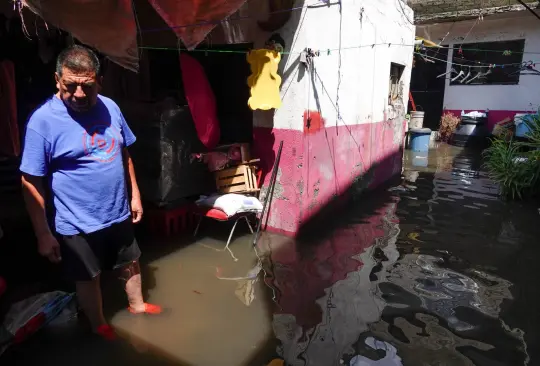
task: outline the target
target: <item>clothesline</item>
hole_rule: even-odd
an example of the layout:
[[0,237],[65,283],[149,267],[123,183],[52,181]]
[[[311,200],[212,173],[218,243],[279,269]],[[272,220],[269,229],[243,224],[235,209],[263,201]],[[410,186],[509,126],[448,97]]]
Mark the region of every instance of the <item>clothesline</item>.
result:
[[[214,21],[210,21],[165,27],[145,29],[139,29],[140,33],[149,33],[185,28],[209,25],[215,25],[227,22],[244,20],[253,19],[254,17],[250,15],[246,15],[244,16],[240,16],[230,17],[224,20]],[[302,10],[304,9],[317,8],[321,6],[329,6],[337,4],[332,3],[327,0],[319,0],[314,3],[296,7],[269,12],[268,15],[280,14],[288,12],[292,12]],[[424,46],[430,48],[450,49],[457,50],[468,51],[483,52],[504,53],[509,50],[498,50],[462,47],[450,47],[446,46],[434,47]],[[540,51],[510,51],[514,54],[540,54]],[[396,45],[412,47],[416,47],[416,44],[392,44]],[[340,49],[330,50],[333,51],[337,51]],[[373,44],[376,45],[384,45],[382,44]],[[351,47],[355,49],[359,47]],[[368,47],[367,46],[360,46],[362,47]],[[348,48],[342,48],[343,50]]]
[[[139,29],[140,34],[163,31],[167,31],[182,28],[195,27],[209,25],[216,25],[221,23],[241,20],[254,19],[255,17],[251,15],[247,15],[243,16],[239,16],[229,17],[224,20],[200,22],[188,24],[146,29]],[[268,15],[280,14],[288,12],[292,12],[306,9],[310,9],[322,7],[329,7],[340,3],[336,2],[331,2],[328,0],[317,0],[313,3],[301,6],[278,10],[269,12]],[[468,51],[482,52],[505,53],[509,52],[511,50],[498,50],[474,48],[470,48],[464,47],[462,43],[460,47],[438,46],[422,46],[429,49],[440,49]],[[392,46],[417,47],[417,44],[375,43],[373,44],[341,48],[341,50],[354,49],[366,47],[371,47],[385,45]],[[535,54],[540,55],[540,50],[538,51],[511,51],[510,54]],[[217,50],[206,50],[204,52],[240,53],[243,51]],[[147,47],[142,47],[141,45],[140,49],[165,49],[167,48]],[[338,49],[320,50],[321,51],[340,51],[339,47]],[[295,54],[290,52],[281,52],[284,54]],[[138,21],[136,14],[135,15],[136,21]],[[200,52],[200,50],[195,50],[195,52]],[[296,54],[300,54],[300,52],[296,52]]]
[[[474,61],[467,61],[470,62],[477,63],[477,65],[472,65],[457,63],[427,55],[419,52],[413,52],[415,54],[430,60],[449,63],[455,66],[477,68],[496,67],[517,66],[523,63],[512,63],[502,64],[486,63]],[[342,51],[379,46],[385,46],[390,47],[394,46],[407,47],[415,47],[415,45],[384,43],[379,43],[377,44],[371,44],[347,47],[341,48]],[[237,54],[246,54],[250,51],[236,50],[214,49],[196,49],[188,52],[218,53]],[[179,52],[187,52],[188,50],[184,48],[162,47],[140,46],[139,49],[154,50],[163,50]],[[340,51],[340,49],[319,49],[319,56],[331,55],[334,52]],[[285,51],[281,54],[292,55],[299,55],[303,52],[295,52]],[[533,61],[531,62],[535,63],[538,61]]]
[[[455,66],[471,68],[477,68],[496,67],[500,67],[502,68],[507,67],[518,66],[523,64],[522,62],[516,63],[500,64],[479,62],[475,61],[465,60],[466,61],[477,63],[477,65],[462,64],[430,56],[417,52],[414,53],[418,55],[429,60],[435,60],[433,61],[443,62]],[[533,64],[536,62],[531,60]]]

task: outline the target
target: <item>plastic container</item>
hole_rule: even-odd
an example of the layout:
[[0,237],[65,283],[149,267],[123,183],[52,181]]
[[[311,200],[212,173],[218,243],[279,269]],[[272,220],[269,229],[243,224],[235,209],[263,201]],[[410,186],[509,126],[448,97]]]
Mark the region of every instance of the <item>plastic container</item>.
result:
[[532,116],[531,114],[525,114],[519,113],[521,114],[516,114],[514,118],[515,130],[515,136],[518,137],[527,137],[527,135],[530,131],[529,127],[525,121],[530,120]]
[[410,131],[410,149],[415,152],[428,152],[429,150],[430,141],[431,133],[431,129],[427,128],[412,128]]
[[409,129],[421,129],[423,126],[424,116],[425,112],[423,111],[413,111],[412,113],[411,111],[411,116],[409,124]]
[[462,114],[460,123],[459,125],[452,135],[451,141],[450,143],[455,146],[466,147],[484,147],[489,133],[487,125],[487,115],[483,113],[478,116],[470,116]]
[[474,117],[464,116],[462,117],[461,118],[461,124],[464,125],[487,125],[487,117]]
[[428,162],[429,162],[428,158],[429,153],[427,152],[415,152],[412,158],[412,165],[416,167],[420,167],[425,168],[423,167],[428,167]]

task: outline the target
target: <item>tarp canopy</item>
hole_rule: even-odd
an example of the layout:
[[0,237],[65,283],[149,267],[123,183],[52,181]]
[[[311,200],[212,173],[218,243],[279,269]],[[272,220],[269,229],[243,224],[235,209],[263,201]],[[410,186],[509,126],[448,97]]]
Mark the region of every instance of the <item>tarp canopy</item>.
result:
[[[137,28],[131,0],[24,0],[24,5],[41,17],[47,22],[70,33],[83,43],[95,48],[104,54],[114,62],[126,68],[134,71],[138,71]],[[218,23],[238,10],[246,0],[148,0],[156,11],[173,30],[188,49],[194,49]]]
[[41,17],[48,23],[69,32],[83,43],[93,47],[109,57],[112,61],[130,70],[138,71],[137,31],[132,6],[132,0],[118,0],[114,1],[106,0],[25,0],[24,5]]
[[174,31],[188,49],[193,49],[204,40],[207,35],[212,31],[218,23],[238,10],[246,0],[148,0],[157,12]]

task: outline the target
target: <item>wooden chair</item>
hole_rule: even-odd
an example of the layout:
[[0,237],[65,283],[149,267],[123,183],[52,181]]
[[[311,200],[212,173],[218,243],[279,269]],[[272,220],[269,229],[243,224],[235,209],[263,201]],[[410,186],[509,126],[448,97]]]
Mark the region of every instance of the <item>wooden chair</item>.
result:
[[[233,193],[258,196],[260,190],[259,186],[261,182],[262,172],[251,164],[259,160],[255,160],[248,163],[239,165],[234,167],[215,172],[216,186],[219,193],[222,194]],[[222,222],[235,221],[231,230],[225,247],[222,251],[228,250],[235,261],[238,260],[231,251],[229,247],[231,241],[238,222],[242,220],[246,222],[253,235],[254,231],[249,220],[250,217],[256,216],[255,212],[241,212],[229,218],[222,210],[209,207],[196,206],[195,213],[199,218],[193,236],[197,235],[203,218],[206,217]]]

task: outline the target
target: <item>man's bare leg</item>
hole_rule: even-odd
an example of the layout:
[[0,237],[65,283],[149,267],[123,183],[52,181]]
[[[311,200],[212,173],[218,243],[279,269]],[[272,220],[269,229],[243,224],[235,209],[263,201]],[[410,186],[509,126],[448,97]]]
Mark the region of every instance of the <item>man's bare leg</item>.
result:
[[138,314],[144,313],[149,314],[161,314],[162,310],[161,306],[145,303],[142,294],[142,290],[141,286],[142,282],[141,278],[140,267],[138,261],[134,261],[122,269],[122,275],[121,279],[125,281],[125,290],[128,298],[129,306],[128,310],[133,313]]
[[89,281],[84,281],[76,282],[76,291],[79,304],[87,317],[94,332],[98,331],[99,327],[107,324],[103,314],[103,310],[102,295],[100,285],[100,277],[99,275]]
[[146,306],[143,299],[142,292],[142,283],[140,271],[140,267],[138,261],[135,261],[130,264],[126,266],[122,269],[122,278],[125,282],[125,289],[130,307],[130,311],[137,313],[144,313],[146,310]]

